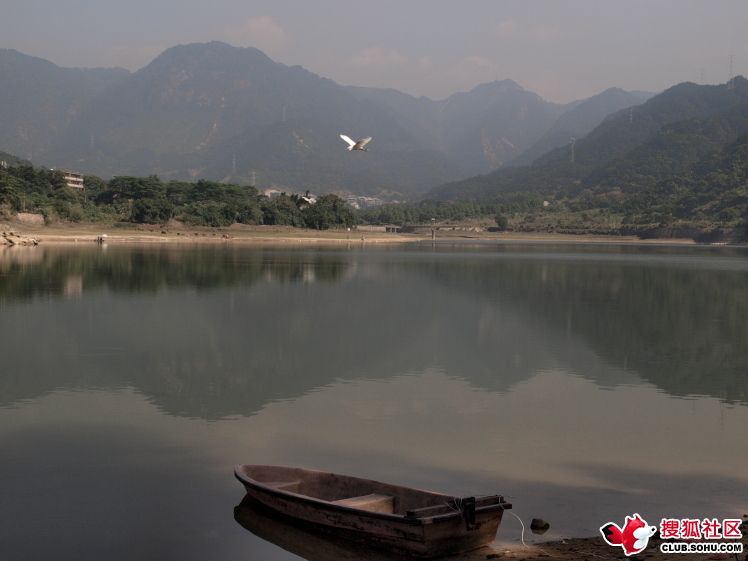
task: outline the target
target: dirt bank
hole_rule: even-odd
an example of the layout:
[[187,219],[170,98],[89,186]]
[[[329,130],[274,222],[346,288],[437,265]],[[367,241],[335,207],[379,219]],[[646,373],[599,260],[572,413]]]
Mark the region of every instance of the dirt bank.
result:
[[[420,230],[414,233],[393,233],[350,230],[330,230],[322,231],[280,226],[254,226],[236,225],[226,228],[192,228],[185,226],[143,226],[87,224],[70,224],[40,225],[13,221],[0,224],[0,231],[12,231],[17,236],[35,240],[41,244],[63,244],[94,243],[103,238],[108,243],[174,243],[185,244],[208,243],[290,244],[305,245],[338,245],[342,243],[391,244],[428,241],[432,240],[431,233]],[[679,245],[694,244],[693,240],[668,238],[642,240],[634,236],[587,235],[517,232],[485,232],[438,230],[433,238],[437,241],[499,241],[518,242],[579,243],[663,245]]]

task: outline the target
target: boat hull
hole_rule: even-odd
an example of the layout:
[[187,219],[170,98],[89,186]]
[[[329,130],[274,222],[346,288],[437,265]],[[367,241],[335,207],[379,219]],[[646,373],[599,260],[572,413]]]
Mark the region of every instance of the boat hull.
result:
[[[475,518],[468,523],[461,512],[450,512],[434,516],[414,517],[376,512],[363,511],[307,496],[274,488],[248,477],[237,468],[237,478],[243,483],[247,493],[247,498],[282,516],[288,521],[299,522],[336,536],[402,553],[428,558],[463,552],[478,548],[493,541],[502,517],[504,508],[511,508],[505,503],[475,510]],[[445,500],[451,498],[444,495]]]

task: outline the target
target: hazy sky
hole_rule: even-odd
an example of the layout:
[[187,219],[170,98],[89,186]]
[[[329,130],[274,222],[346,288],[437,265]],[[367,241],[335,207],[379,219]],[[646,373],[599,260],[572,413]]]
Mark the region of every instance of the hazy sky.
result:
[[181,43],[221,40],[237,46],[256,46],[281,63],[300,66],[344,84],[391,87],[413,94],[441,98],[488,81],[509,78],[552,101],[565,101],[588,96],[611,86],[656,91],[681,81],[724,82],[728,78],[730,54],[734,55],[734,74],[748,74],[748,0],[475,0],[471,1],[383,0],[369,1],[303,0],[0,0],[0,46],[44,58],[62,66],[121,66],[137,71],[166,48]]

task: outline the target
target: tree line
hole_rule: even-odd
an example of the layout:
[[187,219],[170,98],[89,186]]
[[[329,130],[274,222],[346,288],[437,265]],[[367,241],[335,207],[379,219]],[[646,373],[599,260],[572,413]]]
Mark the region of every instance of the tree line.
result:
[[323,229],[354,226],[358,218],[344,200],[334,194],[322,195],[313,205],[302,195],[285,193],[273,198],[262,195],[255,187],[200,180],[196,182],[164,181],[156,176],[139,177],[119,176],[107,181],[95,176],[84,176],[84,189],[71,188],[67,186],[62,172],[24,165],[0,169],[0,213],[29,212],[42,214],[47,222],[58,220],[77,222],[127,222],[143,224],[162,224],[174,219],[189,225],[220,227],[236,223],[282,225]]
[[748,238],[748,140],[744,139],[725,152],[717,152],[711,161],[702,160],[702,166],[674,178],[670,177],[628,192],[616,188],[591,189],[579,184],[578,188],[541,191],[503,192],[486,199],[442,201],[428,200],[410,203],[386,204],[356,211],[335,194],[320,196],[314,205],[299,194],[285,194],[272,198],[266,197],[253,187],[202,180],[194,182],[165,181],[156,176],[136,177],[115,177],[107,181],[95,176],[85,176],[83,190],[67,187],[62,173],[21,163],[0,169],[0,217],[17,212],[42,213],[48,223],[53,221],[163,224],[175,219],[188,225],[222,227],[236,223],[249,224],[283,225],[318,229],[349,228],[359,223],[416,226],[480,218],[490,220],[500,230],[614,233],[672,235],[699,235],[725,228],[744,231],[744,237]]

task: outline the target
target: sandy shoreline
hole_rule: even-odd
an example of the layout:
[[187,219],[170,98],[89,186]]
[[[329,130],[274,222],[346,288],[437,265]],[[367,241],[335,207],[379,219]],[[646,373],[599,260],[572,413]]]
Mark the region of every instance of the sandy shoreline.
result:
[[261,226],[251,227],[205,228],[181,228],[139,227],[127,228],[97,225],[72,225],[34,226],[4,223],[0,225],[0,232],[11,232],[23,238],[33,239],[44,245],[55,244],[80,244],[97,242],[101,236],[106,236],[106,243],[141,243],[158,244],[163,243],[190,244],[221,243],[282,244],[316,245],[350,243],[398,243],[418,241],[426,238],[420,236],[373,232],[363,232],[340,230],[319,231],[286,227]]
[[575,538],[535,544],[521,545],[515,545],[502,548],[500,544],[491,544],[490,551],[469,561],[476,561],[480,558],[485,559],[503,559],[515,561],[546,561],[550,560],[573,561],[592,561],[596,560],[617,561],[623,559],[659,561],[671,561],[676,558],[685,561],[733,560],[745,561],[748,557],[748,536],[744,530],[742,540],[722,540],[722,542],[733,542],[740,541],[743,545],[743,553],[737,554],[709,553],[694,553],[684,554],[662,553],[659,548],[663,541],[657,538],[650,539],[646,549],[637,555],[627,558],[620,547],[609,546],[601,537]]
[[[166,243],[189,244],[220,243],[300,245],[379,244],[393,244],[432,241],[431,233],[393,233],[352,230],[330,230],[322,231],[280,226],[248,226],[236,225],[225,228],[200,228],[147,226],[127,227],[93,224],[82,225],[62,224],[49,226],[33,225],[14,222],[0,223],[0,233],[13,233],[14,237],[29,241],[34,240],[43,245],[96,243],[100,236],[105,235],[107,243]],[[512,232],[476,232],[443,229],[436,232],[436,241],[489,241],[624,244],[659,245],[695,245],[692,239],[654,239],[642,240],[634,236],[580,235],[568,234]],[[0,245],[5,240],[0,237]]]

